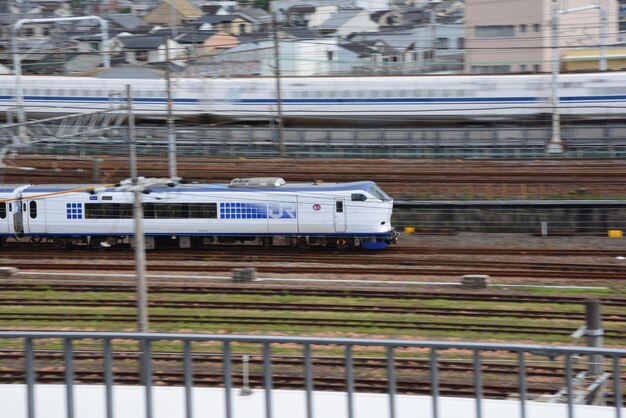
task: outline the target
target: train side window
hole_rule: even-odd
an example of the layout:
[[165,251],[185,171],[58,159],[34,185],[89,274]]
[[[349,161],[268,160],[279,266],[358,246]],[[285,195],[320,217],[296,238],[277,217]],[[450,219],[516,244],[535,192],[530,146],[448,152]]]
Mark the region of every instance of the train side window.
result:
[[365,201],[367,200],[367,196],[364,195],[359,193],[354,193],[352,194],[351,195],[351,200],[354,201]]
[[9,212],[12,212],[13,211],[12,204],[13,203],[9,203]]
[[0,205],[0,219],[5,219],[7,214],[7,206],[6,202],[2,202]]
[[336,201],[336,212],[339,213],[343,212],[343,201]]
[[37,204],[35,201],[31,201],[29,205],[30,209],[30,218],[32,219],[36,219],[37,217]]
[[128,219],[133,218],[133,204],[104,203],[105,204],[98,203],[85,203],[85,219]]

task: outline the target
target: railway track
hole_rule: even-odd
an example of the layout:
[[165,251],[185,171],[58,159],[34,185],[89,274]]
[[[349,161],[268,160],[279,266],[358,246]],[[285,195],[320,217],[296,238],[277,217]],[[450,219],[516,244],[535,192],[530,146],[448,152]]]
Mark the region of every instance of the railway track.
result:
[[[416,291],[412,289],[398,288],[393,290],[364,288],[329,288],[323,285],[319,287],[291,285],[277,286],[267,285],[259,286],[253,284],[217,285],[212,283],[159,283],[148,288],[151,295],[176,294],[252,295],[261,297],[282,296],[351,298],[403,300],[439,300],[461,302],[488,302],[550,304],[572,304],[581,305],[588,297],[587,295],[575,296],[561,296],[522,294],[513,294],[509,292],[491,291],[487,293],[483,291],[473,292],[469,291],[457,292],[448,290],[444,291]],[[97,283],[83,279],[55,277],[54,279],[46,279],[38,278],[29,282],[21,280],[14,282],[0,281],[0,290],[4,292],[16,292],[20,291],[37,292],[55,291],[72,293],[83,292],[132,293],[136,291],[135,280],[127,280],[123,283],[98,279]],[[604,306],[621,308],[626,306],[626,297],[600,295],[596,296]]]
[[[452,260],[387,263],[379,265],[372,263],[366,267],[358,266],[358,262],[353,263],[344,259],[342,265],[303,265],[292,259],[288,261],[269,263],[247,260],[246,267],[255,267],[260,274],[289,274],[293,275],[318,274],[341,276],[359,275],[368,277],[377,276],[386,276],[395,279],[418,279],[430,276],[457,278],[467,274],[487,274],[494,278],[557,279],[571,281],[601,281],[621,282],[626,281],[626,267],[598,265],[594,266],[541,263],[508,263],[503,267],[501,261],[489,262],[456,261]],[[148,262],[147,269],[153,273],[161,272],[192,273],[228,273],[233,269],[241,266],[241,262],[223,263],[219,265],[212,263],[193,264],[187,263],[176,263],[159,264]],[[64,271],[85,272],[85,265],[59,262],[48,262],[40,263],[12,260],[0,260],[0,267],[13,267],[28,271]],[[126,273],[135,271],[134,265],[111,261],[89,264],[88,272],[111,272]]]
[[[331,259],[348,254],[351,258],[369,260],[384,261],[406,256],[443,255],[474,255],[489,256],[512,255],[518,256],[567,257],[601,257],[604,261],[608,257],[622,256],[626,254],[626,250],[622,249],[537,248],[523,248],[480,247],[394,246],[390,247],[381,254],[373,251],[355,251],[349,252],[338,250],[313,247],[305,251],[294,248],[275,248],[269,249],[259,246],[254,246],[252,252],[244,253],[236,251],[247,247],[243,246],[220,246],[216,245],[202,249],[183,249],[171,250],[165,249],[149,250],[148,255],[163,261],[176,260],[209,260],[213,261],[226,260],[234,261],[278,257],[298,257],[308,259]],[[54,248],[50,245],[41,244],[36,247],[39,258],[57,258],[61,256],[65,259],[93,259],[95,254],[100,258],[111,258],[127,260],[134,260],[134,252],[129,248],[111,248],[94,250],[69,248],[63,249]],[[16,243],[8,242],[8,246],[0,250],[0,257],[9,257],[17,260],[32,259],[33,245],[23,242]]]
[[[566,327],[514,324],[516,325],[473,323],[468,320],[460,322],[437,322],[431,319],[427,321],[405,320],[389,320],[342,318],[330,318],[323,316],[318,317],[309,315],[305,318],[298,318],[292,314],[288,317],[282,316],[264,316],[260,315],[248,316],[219,314],[213,315],[202,314],[194,315],[163,315],[152,313],[149,321],[154,324],[186,324],[194,326],[203,325],[218,325],[223,326],[234,324],[240,327],[271,326],[306,327],[316,329],[364,329],[371,328],[383,330],[402,330],[409,334],[426,331],[446,332],[450,333],[459,331],[478,334],[487,334],[560,336],[565,337],[570,336],[573,331],[573,327]],[[22,322],[49,323],[87,323],[91,322],[132,324],[136,319],[136,313],[123,314],[103,312],[74,314],[68,313],[21,313],[0,313],[0,320],[7,325],[14,321]],[[604,337],[618,343],[626,340],[626,334],[621,330],[604,330]]]
[[[619,160],[515,160],[503,161],[489,160],[479,161],[435,160],[347,159],[273,159],[207,158],[178,158],[178,174],[189,181],[227,182],[236,177],[269,177],[280,176],[289,181],[311,181],[315,178],[327,181],[340,181],[362,180],[364,176],[378,183],[395,198],[425,198],[434,199],[465,198],[470,194],[478,198],[508,197],[539,198],[558,195],[567,196],[619,197],[623,196],[623,179],[626,175],[626,164]],[[104,155],[91,157],[24,155],[6,158],[8,167],[4,169],[4,182],[71,183],[89,176],[96,182],[118,181],[129,177],[128,158]],[[160,177],[168,172],[167,157],[142,156],[138,162],[139,174],[148,177]],[[27,173],[11,166],[35,168]]]
[[[278,302],[274,303],[262,302],[243,303],[239,302],[203,301],[186,302],[152,298],[149,302],[149,306],[170,309],[198,309],[203,311],[216,310],[239,311],[284,311],[292,313],[308,311],[321,312],[348,313],[363,311],[363,305],[346,305],[311,303],[292,303]],[[581,312],[576,311],[558,312],[535,312],[524,309],[515,310],[509,309],[466,308],[455,309],[424,307],[412,307],[376,304],[372,310],[378,313],[428,315],[440,317],[458,316],[472,318],[482,318],[486,317],[499,318],[505,317],[512,318],[529,318],[585,321],[585,315]],[[0,306],[14,305],[23,306],[44,306],[48,307],[59,306],[86,307],[110,307],[135,308],[136,302],[127,300],[98,298],[97,301],[64,298],[55,300],[34,298],[0,297]],[[608,322],[626,323],[626,314],[612,313],[602,320]],[[626,306],[626,299],[622,305]]]

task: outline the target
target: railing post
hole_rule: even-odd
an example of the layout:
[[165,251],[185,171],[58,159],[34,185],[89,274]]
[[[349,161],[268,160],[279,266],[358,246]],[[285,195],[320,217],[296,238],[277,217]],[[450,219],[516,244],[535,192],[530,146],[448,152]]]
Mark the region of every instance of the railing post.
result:
[[306,418],[313,418],[313,392],[314,388],[313,383],[312,362],[311,355],[311,348],[310,344],[304,344],[304,371],[305,377],[306,399]]
[[481,358],[480,351],[474,348],[473,353],[473,362],[475,394],[476,398],[476,418],[482,418],[482,399],[483,395],[482,390],[482,379],[481,362]]
[[353,369],[352,346],[347,344],[345,347],[345,376],[347,391],[347,412],[348,418],[354,418],[354,384]]
[[104,354],[104,365],[105,387],[105,402],[106,418],[113,418],[114,414],[113,409],[113,366],[112,345],[110,339],[105,339],[103,344]]
[[223,344],[223,363],[222,367],[223,369],[223,374],[225,393],[225,417],[230,418],[233,416],[232,405],[232,383],[231,360],[231,355],[230,342],[226,340]]
[[526,378],[525,351],[518,351],[518,370],[519,380],[518,384],[519,386],[520,408],[520,418],[526,418],[526,401],[527,395]]
[[439,383],[438,362],[437,349],[431,347],[430,354],[430,362],[431,384],[432,410],[432,418],[439,418]]
[[34,389],[36,377],[35,374],[35,361],[33,347],[33,338],[25,338],[25,365],[26,383],[27,405],[27,410],[28,418],[35,418],[35,396]]
[[65,379],[66,398],[67,418],[74,418],[74,387],[73,383],[74,379],[73,364],[73,359],[72,340],[69,338],[65,338],[63,342],[64,348],[64,357]]
[[386,350],[387,356],[387,379],[388,383],[389,403],[389,414],[390,418],[395,418],[396,414],[396,401],[395,397],[396,393],[396,383],[394,363],[395,362],[394,351],[394,346],[388,346]]
[[185,404],[186,418],[193,418],[193,399],[192,395],[193,391],[193,369],[191,353],[191,345],[189,340],[185,340],[183,344],[183,353],[184,371],[185,393]]
[[263,376],[265,391],[265,414],[266,418],[272,418],[272,375],[271,350],[270,343],[265,342],[267,343],[263,343]]

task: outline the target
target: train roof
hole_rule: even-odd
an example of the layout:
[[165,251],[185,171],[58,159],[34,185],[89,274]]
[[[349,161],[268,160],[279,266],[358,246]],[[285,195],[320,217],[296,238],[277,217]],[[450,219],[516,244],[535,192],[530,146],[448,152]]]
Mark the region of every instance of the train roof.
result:
[[[287,183],[276,186],[271,186],[265,187],[261,186],[247,187],[238,186],[234,187],[229,184],[220,184],[200,183],[178,184],[172,187],[162,186],[147,187],[145,191],[162,193],[173,192],[284,192],[311,192],[322,191],[326,192],[343,191],[368,191],[375,183],[372,181],[358,181],[354,182],[309,182]],[[88,192],[93,189],[102,188],[103,184],[40,184],[28,187],[23,191],[28,194],[33,193],[81,192]],[[0,192],[10,192],[23,185],[0,185]],[[116,192],[123,191],[118,187],[109,187],[99,190],[99,192]]]

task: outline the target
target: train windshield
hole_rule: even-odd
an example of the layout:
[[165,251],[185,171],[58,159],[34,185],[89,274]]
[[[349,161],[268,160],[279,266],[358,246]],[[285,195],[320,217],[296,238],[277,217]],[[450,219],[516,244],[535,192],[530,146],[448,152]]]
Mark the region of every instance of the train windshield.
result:
[[369,193],[374,197],[384,201],[390,201],[393,199],[383,191],[375,184],[374,184],[368,189],[368,193]]

